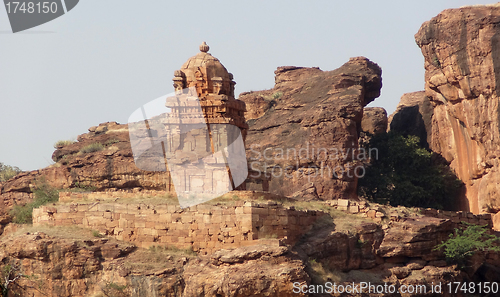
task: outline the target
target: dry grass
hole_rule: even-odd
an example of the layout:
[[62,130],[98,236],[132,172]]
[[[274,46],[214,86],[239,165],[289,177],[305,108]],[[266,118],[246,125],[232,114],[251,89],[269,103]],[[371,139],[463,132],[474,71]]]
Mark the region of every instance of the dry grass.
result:
[[334,219],[335,230],[339,231],[354,232],[357,228],[359,226],[364,223],[373,223],[373,221],[369,219],[360,217],[361,216],[346,213],[339,210],[333,209],[330,213]]
[[64,147],[72,144],[76,142],[73,140],[60,140],[58,141],[54,144],[54,148],[56,148],[56,149]]
[[305,210],[320,211],[329,214],[330,216],[326,216],[318,220],[316,224],[318,224],[320,228],[332,223],[332,218],[335,226],[335,230],[338,231],[354,232],[358,226],[364,223],[374,222],[366,218],[363,218],[359,216],[354,214],[350,214],[343,211],[338,210],[331,206],[321,201],[298,201],[294,202],[286,201],[282,204],[285,206],[294,206],[298,210]]
[[100,200],[104,203],[109,202],[113,202],[121,204],[137,204],[160,205],[166,204],[171,205],[179,205],[179,203],[177,197],[170,195],[165,195],[167,196],[159,197],[155,196],[151,197],[145,196],[147,197],[127,198],[119,198],[115,201],[112,200],[114,199],[104,200]]
[[129,255],[124,262],[124,266],[128,269],[134,272],[149,272],[177,266],[175,264],[182,260],[182,258],[188,259],[191,257],[196,257],[196,253],[189,249],[179,249],[173,246],[169,247],[153,246],[148,249],[139,249]]
[[[171,205],[179,205],[178,198],[170,194],[165,196],[148,196],[132,198],[104,198],[90,199],[86,198],[80,199],[70,199],[66,201],[57,203],[56,205],[64,204],[79,203],[92,203],[96,202],[105,203],[130,204],[139,204],[158,205],[162,205],[166,204]],[[78,192],[80,191],[70,189],[69,192]]]
[[209,205],[213,205],[213,206],[217,205],[224,206],[233,206],[236,204],[234,203],[240,200],[240,199],[238,196],[233,194],[234,195],[224,195],[220,197],[213,199],[204,203],[204,204]]
[[352,270],[348,272],[343,272],[329,267],[325,264],[317,261],[314,259],[310,259],[308,265],[308,271],[311,278],[313,284],[324,284],[327,282],[334,282],[340,284],[346,282],[359,282],[361,281],[374,283],[372,284],[382,283],[386,281],[385,276],[380,273],[380,271],[374,270]]
[[28,233],[32,234],[36,232],[42,232],[50,236],[62,239],[72,240],[76,241],[95,240],[96,238],[93,234],[93,230],[75,226],[41,226],[23,225],[22,227],[18,228],[18,230],[1,239],[4,240],[8,237],[15,237],[24,234]]

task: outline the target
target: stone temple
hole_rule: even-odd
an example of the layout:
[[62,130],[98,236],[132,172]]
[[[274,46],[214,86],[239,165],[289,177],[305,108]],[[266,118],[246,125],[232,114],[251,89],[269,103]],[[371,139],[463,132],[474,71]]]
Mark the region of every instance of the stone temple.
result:
[[[200,46],[200,52],[186,61],[179,70],[174,71],[173,84],[175,91],[172,95],[152,101],[136,111],[129,121],[130,140],[133,150],[135,163],[138,168],[148,171],[166,171],[167,191],[176,193],[182,207],[188,207],[220,196],[230,191],[247,189],[245,182],[249,174],[244,142],[249,128],[245,120],[246,104],[242,101],[235,99],[234,94],[235,83],[232,76],[217,58],[208,53],[209,47],[204,41]],[[250,182],[262,184],[262,190],[268,190],[268,182],[266,178],[255,180],[250,177]]]
[[244,142],[248,127],[245,121],[245,103],[234,98],[234,86],[233,75],[227,71],[217,58],[208,53],[209,47],[204,41],[200,48],[200,52],[191,58],[178,70],[174,72],[173,84],[175,89],[175,96],[167,97],[165,105],[169,111],[164,122],[167,141],[162,149],[165,155],[166,161],[175,190],[182,206],[188,206],[212,199],[232,190],[245,188],[244,182],[248,175],[248,167],[246,159]]

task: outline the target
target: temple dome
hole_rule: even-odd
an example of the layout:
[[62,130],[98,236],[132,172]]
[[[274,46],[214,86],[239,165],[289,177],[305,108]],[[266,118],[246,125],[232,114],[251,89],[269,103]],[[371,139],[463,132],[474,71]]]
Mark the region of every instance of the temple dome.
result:
[[220,61],[207,52],[201,51],[205,49],[208,51],[209,47],[205,42],[200,46],[200,52],[194,56],[190,58],[184,63],[180,69],[185,75],[188,81],[196,81],[196,71],[202,68],[206,68],[206,72],[207,76],[205,79],[210,80],[214,77],[219,77],[223,80],[233,80],[226,68],[222,65]]
[[[219,60],[208,53],[209,47],[204,41],[200,46],[200,52],[186,61],[179,70],[176,70],[174,74],[174,86],[177,90],[194,86],[202,86],[203,91],[199,89],[199,95],[201,96],[205,93],[213,93],[229,95],[233,95],[234,87],[233,77],[221,63]],[[178,82],[176,86],[176,81]]]

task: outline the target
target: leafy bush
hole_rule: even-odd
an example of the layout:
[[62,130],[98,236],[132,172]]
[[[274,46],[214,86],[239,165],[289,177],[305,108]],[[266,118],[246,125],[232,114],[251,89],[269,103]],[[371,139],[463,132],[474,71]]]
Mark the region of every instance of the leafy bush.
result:
[[282,97],[283,93],[281,92],[275,92],[274,94],[273,92],[272,98],[275,100],[280,99]]
[[125,290],[127,287],[127,285],[121,285],[111,282],[110,283],[106,283],[106,285],[102,287],[101,288],[102,292],[105,296],[112,297],[126,297],[130,296]]
[[33,209],[45,205],[49,203],[57,202],[59,198],[59,191],[51,186],[46,182],[45,178],[42,177],[41,179],[35,182],[35,186],[33,190],[34,200],[30,203],[23,206],[18,205],[13,208],[10,213],[13,217],[13,222],[21,224],[32,224],[32,215]]
[[100,233],[100,232],[96,230],[92,230],[92,236],[99,238],[105,237]]
[[476,251],[491,251],[500,252],[500,246],[493,244],[500,240],[497,236],[489,234],[488,233],[487,225],[482,226],[461,222],[467,225],[466,230],[455,229],[454,234],[450,234],[449,239],[436,246],[434,250],[439,250],[444,249],[444,253],[449,264],[457,264],[460,269],[464,269],[466,267],[467,261]]
[[432,63],[435,67],[440,68],[441,68],[441,64],[437,56],[435,54],[432,58]]
[[435,164],[434,157],[429,151],[419,145],[419,137],[411,135],[405,136],[392,132],[375,135],[371,138],[366,148],[377,149],[376,159],[367,164],[365,175],[359,181],[358,194],[378,203],[389,203],[393,206],[401,205],[408,207],[429,207],[442,209],[446,206],[456,205],[453,201],[458,195],[463,184],[450,170],[446,164]]
[[100,143],[92,143],[80,149],[80,152],[83,153],[91,153],[100,151],[104,149],[106,147]]
[[57,141],[54,145],[54,148],[58,149],[59,148],[66,147],[64,146],[70,145],[74,143],[74,141],[70,140],[61,140]]
[[96,190],[98,188],[94,186],[92,186],[86,182],[81,182],[77,181],[74,183],[74,187],[69,189],[65,189],[64,191],[69,192],[79,193],[80,192],[92,192]]
[[22,172],[19,168],[14,166],[4,165],[4,163],[0,162],[0,182],[3,182],[8,180],[15,176],[19,173]]

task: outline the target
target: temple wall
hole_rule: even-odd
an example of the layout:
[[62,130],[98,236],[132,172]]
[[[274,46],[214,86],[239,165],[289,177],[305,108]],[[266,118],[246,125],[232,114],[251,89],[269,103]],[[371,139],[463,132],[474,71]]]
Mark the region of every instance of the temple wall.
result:
[[272,201],[263,203],[236,201],[234,206],[227,206],[198,205],[183,209],[176,205],[160,205],[144,203],[113,203],[97,201],[93,202],[64,203],[54,206],[43,206],[33,211],[33,225],[63,226],[74,225],[96,230],[114,238],[135,243],[138,247],[163,246],[173,246],[184,249],[189,248],[202,254],[209,254],[216,250],[259,244],[295,244],[301,236],[310,230],[315,220],[324,214],[320,212],[296,210],[292,207],[286,208]]
[[[382,222],[384,220],[398,221],[403,219],[394,213],[384,213],[383,208],[376,204],[369,204],[365,202],[358,202],[345,199],[336,199],[329,201],[329,204],[336,209],[339,210],[371,219],[378,223]],[[493,222],[491,213],[475,214],[471,212],[463,211],[451,211],[439,210],[428,208],[416,208],[410,208],[419,215],[451,220],[457,226],[462,222],[479,225],[486,225],[490,228],[493,228]]]

